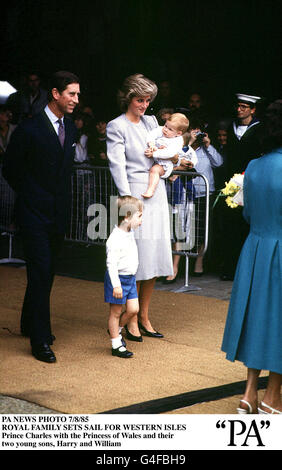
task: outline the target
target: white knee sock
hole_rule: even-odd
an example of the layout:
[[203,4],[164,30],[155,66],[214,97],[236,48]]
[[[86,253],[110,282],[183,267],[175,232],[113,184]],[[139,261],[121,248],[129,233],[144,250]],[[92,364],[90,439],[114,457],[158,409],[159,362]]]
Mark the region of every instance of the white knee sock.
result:
[[120,351],[124,351],[126,350],[122,344],[122,339],[120,334],[117,338],[112,338],[111,341],[113,350],[114,349],[120,348]]

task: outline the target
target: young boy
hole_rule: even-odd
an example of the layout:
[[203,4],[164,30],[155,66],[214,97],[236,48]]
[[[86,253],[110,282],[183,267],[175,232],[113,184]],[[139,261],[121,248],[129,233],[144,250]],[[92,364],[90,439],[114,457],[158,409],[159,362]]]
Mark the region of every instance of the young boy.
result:
[[164,126],[160,126],[150,131],[147,141],[148,147],[145,151],[145,155],[150,158],[152,157],[155,159],[155,163],[150,170],[149,179],[149,185],[146,191],[142,196],[146,198],[152,197],[158,184],[160,177],[165,178],[169,177],[173,169],[174,165],[179,166],[179,156],[182,150],[184,144],[183,135],[187,130],[189,126],[189,121],[184,114],[178,113],[173,113],[167,120]]
[[[121,330],[128,322],[130,318],[138,313],[139,307],[135,276],[138,265],[138,253],[133,231],[142,224],[142,219],[143,203],[136,198],[129,196],[123,196],[118,198],[118,225],[113,230],[106,243],[106,247],[107,259],[106,258],[107,271],[105,276],[104,289],[105,302],[110,303],[110,312],[108,322],[108,331],[111,337],[112,349],[112,355],[124,358],[128,358],[134,354],[126,349],[124,340],[121,335]],[[126,303],[126,311],[122,316],[122,307]]]

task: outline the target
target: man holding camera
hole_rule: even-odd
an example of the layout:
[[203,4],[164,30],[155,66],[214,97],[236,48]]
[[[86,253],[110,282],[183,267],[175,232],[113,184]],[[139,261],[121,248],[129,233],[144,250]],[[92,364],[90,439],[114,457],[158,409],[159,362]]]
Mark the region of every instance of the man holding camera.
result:
[[[209,190],[211,195],[215,190],[213,169],[222,165],[223,159],[220,153],[211,145],[211,141],[208,133],[204,132],[203,126],[199,123],[195,123],[190,130],[190,137],[189,144],[196,152],[198,158],[198,162],[195,166],[196,171],[204,175],[208,179],[209,185]],[[198,177],[193,180],[195,184],[195,189],[196,197],[200,197],[206,194],[205,187],[202,178]]]
[[[201,247],[194,268],[194,275],[199,276],[203,275],[203,255],[205,227],[206,205],[206,197],[211,198],[215,190],[215,186],[213,168],[220,167],[223,163],[223,158],[219,152],[211,145],[211,141],[208,134],[205,130],[204,126],[199,122],[193,122],[190,127],[190,136],[189,145],[195,150],[198,160],[197,164],[195,166],[195,170],[203,175],[207,178],[209,185],[209,195],[206,196],[206,186],[202,177],[197,177],[193,179],[193,185],[195,193],[195,200],[197,207],[196,214],[200,217],[199,225],[200,223],[199,241]],[[211,200],[209,205],[211,208]]]

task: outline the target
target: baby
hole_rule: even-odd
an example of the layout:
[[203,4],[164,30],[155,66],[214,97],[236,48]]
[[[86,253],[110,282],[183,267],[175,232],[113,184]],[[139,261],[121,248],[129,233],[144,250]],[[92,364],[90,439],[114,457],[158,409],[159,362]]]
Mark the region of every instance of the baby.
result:
[[160,126],[149,132],[147,142],[148,147],[145,151],[145,155],[149,158],[154,157],[155,162],[150,170],[148,187],[146,191],[142,196],[145,198],[149,198],[153,196],[160,178],[165,178],[169,177],[173,170],[174,166],[180,166],[180,156],[184,144],[183,135],[187,130],[189,126],[189,121],[185,115],[180,113],[173,113],[167,120],[164,126]]

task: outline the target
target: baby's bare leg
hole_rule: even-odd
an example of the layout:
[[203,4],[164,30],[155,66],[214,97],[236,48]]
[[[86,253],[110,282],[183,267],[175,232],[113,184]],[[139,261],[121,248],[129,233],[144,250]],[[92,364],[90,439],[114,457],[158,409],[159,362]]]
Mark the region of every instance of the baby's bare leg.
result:
[[165,172],[163,167],[158,164],[154,164],[150,170],[149,177],[149,184],[146,192],[141,195],[145,198],[149,198],[152,197],[154,193],[159,182],[161,176],[163,176]]

